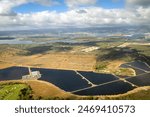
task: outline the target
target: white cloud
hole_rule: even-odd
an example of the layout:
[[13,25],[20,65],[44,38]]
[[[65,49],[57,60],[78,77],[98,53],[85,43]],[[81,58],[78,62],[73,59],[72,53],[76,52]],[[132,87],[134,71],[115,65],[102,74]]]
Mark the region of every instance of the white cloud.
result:
[[57,2],[56,1],[48,0],[0,0],[0,14],[2,15],[15,14],[11,11],[12,9],[13,8],[20,5],[31,2],[36,2],[43,5],[47,5],[45,6],[50,5],[57,4]]
[[29,0],[27,1],[36,2],[43,5],[47,6],[59,4],[60,3],[55,0]]
[[8,14],[12,12],[11,9],[16,6],[18,6],[26,2],[26,0],[12,0],[11,2],[8,0],[1,0],[0,3],[0,14]]
[[[94,2],[90,0],[84,1],[84,2],[76,0],[76,2],[72,3],[71,2],[67,4],[69,7],[73,7],[75,8],[64,12],[49,11],[45,11],[34,13],[24,13],[26,14],[18,13],[14,13],[12,12],[12,8],[17,6],[28,2],[28,0],[10,0],[14,2],[10,2],[9,0],[1,0],[0,3],[0,29],[9,28],[7,29],[12,28],[12,29],[17,28],[45,28],[57,27],[68,26],[80,27],[91,26],[99,26],[126,25],[142,25],[144,24],[149,25],[150,19],[150,7],[138,7],[135,9],[106,9],[98,7],[88,7],[84,8],[74,7],[74,5],[86,5],[90,4],[90,1],[93,5],[96,1]],[[50,5],[54,4],[52,1],[48,0],[32,0],[32,2],[35,1],[41,4]],[[72,1],[74,0],[69,0]]]
[[92,5],[96,4],[97,0],[65,0],[66,3],[69,8],[75,8],[79,6]]
[[46,11],[36,13],[20,14],[16,15],[18,16],[12,16],[11,18],[8,16],[3,17],[2,15],[0,18],[0,25],[3,26],[17,26],[36,27],[44,27],[48,28],[52,27],[69,26],[76,26],[80,27],[89,26],[101,26],[108,25],[106,26],[117,25],[127,25],[144,24],[148,24],[150,21],[149,16],[150,18],[150,8],[145,9],[143,8],[139,8],[135,11],[131,11],[123,9],[106,9],[95,7],[93,7],[91,8],[80,9],[80,10],[85,12],[81,13],[80,14],[79,9],[76,9],[65,12],[62,12],[62,13]]

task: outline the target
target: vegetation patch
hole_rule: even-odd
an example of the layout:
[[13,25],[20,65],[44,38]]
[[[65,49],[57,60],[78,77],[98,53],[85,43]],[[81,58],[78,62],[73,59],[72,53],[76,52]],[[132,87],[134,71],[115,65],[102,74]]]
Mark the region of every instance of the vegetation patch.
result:
[[102,71],[106,70],[107,69],[107,65],[110,63],[106,62],[98,62],[95,66],[95,70],[99,72]]
[[114,74],[118,76],[129,76],[127,77],[131,76],[135,76],[135,73],[133,69],[129,68],[117,68],[119,69],[115,71]]
[[19,83],[21,84],[17,83],[8,83],[4,84],[1,84],[0,87],[0,100],[19,100],[32,99],[32,96],[30,95],[32,92],[31,88],[27,85],[25,84],[23,84]]

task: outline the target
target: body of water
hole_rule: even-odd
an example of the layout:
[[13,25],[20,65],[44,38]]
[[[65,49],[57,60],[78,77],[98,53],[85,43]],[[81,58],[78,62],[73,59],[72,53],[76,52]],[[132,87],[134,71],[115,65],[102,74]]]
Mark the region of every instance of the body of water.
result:
[[15,39],[11,39],[9,40],[0,40],[0,44],[40,44],[55,43],[59,43],[57,42],[64,43],[77,44],[81,44],[91,42],[89,41],[80,41],[72,39],[62,39],[50,40],[43,42],[41,39],[41,42],[35,42],[31,40],[23,40]]
[[31,41],[27,41],[15,39],[11,40],[0,40],[0,44],[33,44],[33,42]]

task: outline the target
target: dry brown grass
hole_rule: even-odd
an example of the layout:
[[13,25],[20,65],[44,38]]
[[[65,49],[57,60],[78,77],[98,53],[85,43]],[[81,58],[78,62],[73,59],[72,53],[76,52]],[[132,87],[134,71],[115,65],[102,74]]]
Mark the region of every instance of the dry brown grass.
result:
[[4,69],[10,67],[15,65],[13,64],[4,62],[0,62],[0,69]]
[[67,95],[68,94],[68,95],[70,94],[66,92],[62,90],[50,83],[43,81],[36,80],[38,81],[33,80],[29,80],[27,81],[23,81],[26,82],[29,86],[30,84],[31,89],[32,87],[33,93],[34,94],[37,96],[46,97],[44,98],[51,97],[63,97]]
[[108,71],[110,71],[112,73],[116,71],[117,69],[118,71],[119,66],[125,62],[123,61],[116,60],[109,62],[109,63],[107,67]]
[[[3,61],[8,63],[11,64],[18,66],[32,66],[44,68],[61,69],[75,70],[92,71],[94,70],[93,67],[96,63],[96,61],[95,56],[91,55],[81,55],[70,53],[48,53],[41,55],[41,54],[29,56],[14,56],[7,58],[6,57]],[[1,65],[0,66],[1,68],[5,68],[2,66],[5,64]]]

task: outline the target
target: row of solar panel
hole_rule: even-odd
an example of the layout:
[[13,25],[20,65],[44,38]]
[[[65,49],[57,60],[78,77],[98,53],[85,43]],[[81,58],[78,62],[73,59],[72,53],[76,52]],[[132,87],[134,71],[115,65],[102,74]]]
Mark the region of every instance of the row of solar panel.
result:
[[[131,84],[121,81],[117,81],[119,80],[117,77],[110,74],[102,74],[90,72],[77,71],[85,77],[90,81],[98,86],[94,87],[90,87],[92,86],[85,80],[80,77],[75,71],[65,70],[46,69],[44,69],[32,68],[33,71],[40,71],[40,72],[42,75],[41,80],[44,80],[54,84],[55,85],[66,91],[72,92],[73,91],[82,89],[80,90],[82,91],[75,92],[75,94],[86,95],[107,95],[124,93],[135,88]],[[10,80],[19,79],[24,75],[28,74],[28,69],[24,67],[12,67],[6,69],[0,70],[0,80]],[[130,82],[139,86],[141,86],[150,85],[150,77],[149,79],[150,74],[148,73],[146,74],[130,78],[126,79]],[[104,83],[108,83],[108,84],[99,86],[99,85]],[[81,90],[85,88],[89,88],[90,89]],[[108,82],[114,81],[116,82],[110,83]]]

